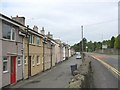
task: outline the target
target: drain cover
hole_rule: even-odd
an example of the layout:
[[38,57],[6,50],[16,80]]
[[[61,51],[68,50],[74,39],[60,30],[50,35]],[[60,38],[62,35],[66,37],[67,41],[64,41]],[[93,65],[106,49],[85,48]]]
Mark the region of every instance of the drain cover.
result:
[[39,83],[41,81],[32,81],[29,83]]

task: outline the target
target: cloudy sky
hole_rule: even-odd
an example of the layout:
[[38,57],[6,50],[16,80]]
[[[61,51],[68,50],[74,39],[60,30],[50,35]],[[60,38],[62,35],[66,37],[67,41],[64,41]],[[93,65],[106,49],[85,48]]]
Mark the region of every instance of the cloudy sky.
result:
[[75,43],[79,42],[80,39],[81,41],[81,25],[85,26],[84,27],[84,37],[87,38],[88,42],[89,40],[96,41],[100,41],[104,39],[110,39],[112,35],[113,36],[117,36],[118,32],[118,1],[120,0],[0,0],[0,6],[2,14],[4,14],[9,17],[19,15],[17,16],[22,16],[26,17],[26,25],[28,25],[32,28],[35,24],[36,25],[40,28],[39,29],[44,26],[47,34],[48,30],[49,31],[53,34],[54,38],[59,38],[64,42],[68,43],[68,44],[72,45]]

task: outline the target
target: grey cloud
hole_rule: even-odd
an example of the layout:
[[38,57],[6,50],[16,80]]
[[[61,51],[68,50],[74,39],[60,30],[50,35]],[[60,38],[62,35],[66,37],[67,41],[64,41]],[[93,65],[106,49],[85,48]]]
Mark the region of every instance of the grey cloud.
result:
[[108,33],[104,36],[105,39],[111,37],[111,35],[116,35],[117,33],[117,27],[116,29],[117,23],[107,24],[95,25],[95,26],[89,24],[93,24],[98,22],[102,22],[114,19],[117,19],[118,15],[117,17],[118,12],[117,11],[118,7],[117,6],[117,1],[119,0],[51,0],[51,2],[48,0],[37,0],[33,1],[27,0],[11,0],[13,1],[8,0],[4,0],[4,4],[2,8],[2,12],[7,15],[9,16],[13,16],[18,15],[27,17],[26,18],[26,24],[29,24],[31,27],[36,24],[39,27],[45,26],[46,31],[50,31],[54,36],[56,38],[60,37],[63,41],[69,41],[70,44],[74,44],[72,43],[79,41],[81,36],[80,33],[81,33],[80,28],[81,25],[85,25],[85,28],[84,28],[86,32],[84,34],[87,39],[92,40],[101,40],[100,34],[102,34],[99,32],[104,32]]

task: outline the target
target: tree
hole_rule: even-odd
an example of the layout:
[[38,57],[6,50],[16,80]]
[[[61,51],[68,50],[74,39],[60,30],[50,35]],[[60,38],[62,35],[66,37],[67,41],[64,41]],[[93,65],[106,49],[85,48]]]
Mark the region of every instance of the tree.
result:
[[115,40],[114,46],[116,49],[120,49],[120,33]]
[[94,44],[94,51],[95,51],[97,46],[97,42],[94,42],[93,46]]
[[110,48],[114,48],[115,38],[113,35],[110,42]]
[[97,42],[96,47],[96,49],[102,49],[102,43],[101,42]]
[[89,41],[87,44],[88,48],[88,52],[90,52],[94,51],[94,43],[93,45],[92,41]]
[[[82,49],[82,41],[80,41],[80,43],[75,44],[71,47],[74,48],[75,51],[78,52],[80,51],[81,53]],[[83,50],[85,51],[86,50],[87,40],[86,38],[83,38]]]

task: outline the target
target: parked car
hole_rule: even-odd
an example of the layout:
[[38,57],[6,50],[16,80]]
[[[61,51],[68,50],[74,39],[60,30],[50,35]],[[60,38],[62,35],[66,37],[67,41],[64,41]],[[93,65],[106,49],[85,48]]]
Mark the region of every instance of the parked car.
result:
[[81,59],[81,55],[77,55],[76,58],[77,59]]

